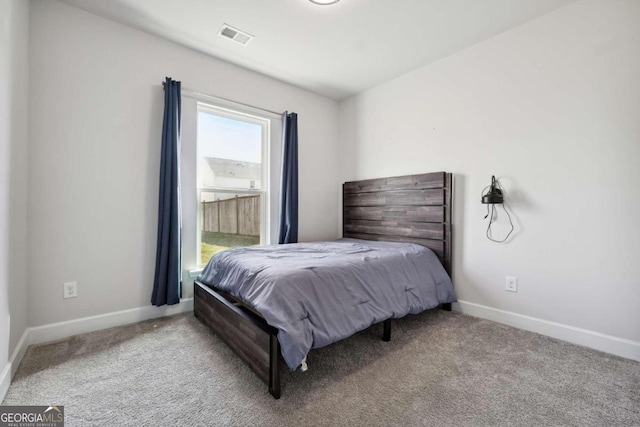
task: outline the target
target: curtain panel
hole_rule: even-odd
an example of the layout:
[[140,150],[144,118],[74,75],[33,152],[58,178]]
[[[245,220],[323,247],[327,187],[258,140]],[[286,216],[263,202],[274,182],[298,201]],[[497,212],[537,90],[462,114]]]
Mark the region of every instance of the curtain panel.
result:
[[281,192],[279,224],[279,244],[294,243],[298,242],[298,139],[297,114],[285,112],[283,115],[283,154]]
[[155,274],[151,304],[158,306],[179,303],[181,294],[181,219],[179,163],[181,122],[181,82],[173,80],[167,77],[164,84],[164,112],[161,147],[161,156],[159,184],[158,226]]

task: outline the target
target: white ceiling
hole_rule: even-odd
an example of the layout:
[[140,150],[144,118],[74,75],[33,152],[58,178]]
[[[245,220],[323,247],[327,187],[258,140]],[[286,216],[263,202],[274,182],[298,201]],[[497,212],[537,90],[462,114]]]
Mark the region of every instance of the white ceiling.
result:
[[[144,31],[173,41],[213,56],[335,99],[341,100],[449,55],[568,4],[575,0],[343,0],[331,6],[319,6],[305,0],[63,0],[66,3]],[[246,47],[217,35],[223,22],[256,36]]]

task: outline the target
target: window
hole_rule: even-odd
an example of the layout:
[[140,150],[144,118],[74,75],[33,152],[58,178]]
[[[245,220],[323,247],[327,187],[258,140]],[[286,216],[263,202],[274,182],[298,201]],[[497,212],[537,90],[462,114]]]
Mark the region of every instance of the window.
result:
[[[181,168],[183,282],[188,284],[214,253],[224,248],[252,244],[277,244],[278,211],[282,162],[282,116],[259,109],[204,95],[188,93],[183,89],[182,108]],[[191,288],[187,284],[183,295],[190,296]]]
[[269,242],[269,208],[270,204],[269,177],[270,164],[269,159],[270,119],[203,103],[197,103],[197,180],[198,220],[197,259],[198,265],[205,265],[214,253],[233,247],[265,244]]

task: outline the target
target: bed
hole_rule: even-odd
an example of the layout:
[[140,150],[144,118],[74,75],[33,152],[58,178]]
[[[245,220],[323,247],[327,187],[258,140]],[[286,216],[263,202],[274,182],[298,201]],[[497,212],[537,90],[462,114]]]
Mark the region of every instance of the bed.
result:
[[378,323],[383,323],[383,341],[390,341],[392,319],[438,306],[450,310],[450,304],[455,298],[449,277],[451,269],[451,221],[452,177],[451,173],[440,172],[415,175],[348,182],[343,185],[343,239],[329,242],[317,242],[269,247],[237,248],[221,254],[209,263],[194,285],[194,314],[225,342],[268,386],[269,393],[276,398],[280,398],[280,359],[291,369],[305,365],[306,354],[312,348],[324,346]]

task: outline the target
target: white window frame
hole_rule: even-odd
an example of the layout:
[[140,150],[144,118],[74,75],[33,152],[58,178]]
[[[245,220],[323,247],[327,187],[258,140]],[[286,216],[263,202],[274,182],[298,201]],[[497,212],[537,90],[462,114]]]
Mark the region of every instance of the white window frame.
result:
[[182,224],[183,238],[182,242],[183,258],[183,298],[193,297],[193,281],[202,270],[197,254],[199,246],[196,242],[200,236],[200,226],[196,223],[201,205],[198,195],[197,168],[197,111],[199,102],[212,106],[269,120],[271,124],[268,158],[269,177],[263,188],[268,191],[269,197],[267,211],[269,237],[265,244],[277,244],[278,232],[278,216],[281,187],[283,133],[282,115],[215,97],[182,89],[182,112],[181,161],[180,165],[182,205]]
[[[198,205],[196,209],[196,259],[198,267],[204,266],[201,262],[201,249],[202,211],[200,207],[202,193],[212,193],[260,195],[261,204],[260,227],[260,244],[264,245],[271,241],[271,213],[269,208],[271,201],[270,157],[271,145],[271,120],[266,118],[233,109],[227,108],[207,102],[197,101],[196,130],[199,125],[197,121],[200,113],[207,113],[230,119],[247,122],[261,126],[261,157],[262,165],[261,188],[255,189],[220,187],[201,187],[199,182],[196,183],[196,198]],[[200,168],[200,154],[199,150],[200,144],[196,140],[196,168]]]

